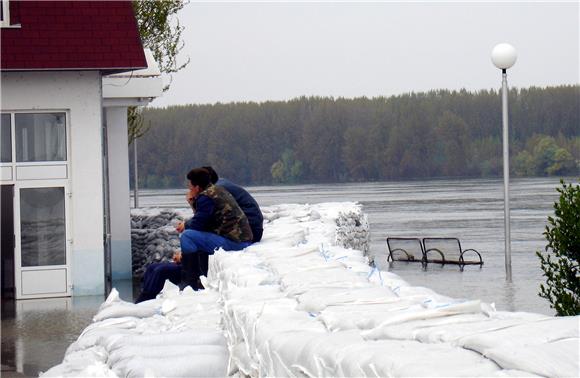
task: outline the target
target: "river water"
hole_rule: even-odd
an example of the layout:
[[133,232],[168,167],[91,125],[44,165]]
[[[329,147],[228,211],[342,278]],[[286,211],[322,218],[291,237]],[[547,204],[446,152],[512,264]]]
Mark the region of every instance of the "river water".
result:
[[[371,228],[371,252],[375,257],[376,264],[399,275],[413,285],[429,287],[440,293],[457,298],[479,299],[495,304],[497,309],[513,311],[528,311],[554,315],[546,300],[538,296],[539,286],[543,279],[536,251],[544,248],[545,244],[543,233],[548,216],[553,214],[553,205],[559,196],[555,189],[560,183],[554,178],[514,179],[510,185],[511,217],[511,239],[513,283],[506,282],[504,255],[503,181],[499,179],[442,180],[283,186],[256,186],[247,188],[262,206],[284,203],[308,203],[356,201],[362,204],[364,210],[368,215]],[[483,254],[484,267],[468,266],[461,272],[458,266],[430,264],[425,270],[418,264],[399,262],[388,264],[386,260],[387,252],[386,237],[458,237],[464,249],[473,248]],[[139,202],[142,207],[155,206],[184,207],[184,190],[145,190],[140,193]]]
[[[501,180],[441,180],[348,184],[247,187],[262,206],[284,203],[306,203],[359,201],[368,215],[371,227],[371,251],[378,265],[399,275],[412,284],[431,288],[440,293],[458,298],[480,299],[495,304],[498,309],[553,314],[547,302],[536,294],[543,277],[535,251],[544,247],[545,243],[542,233],[548,216],[553,213],[553,204],[557,199],[558,179],[534,179],[514,180],[511,185],[512,250],[513,284],[506,283],[504,263],[503,204],[503,184]],[[100,296],[18,301],[2,301],[2,376],[13,377],[34,376],[61,362],[66,348],[90,322],[98,307],[104,298]],[[482,253],[485,263],[482,268],[467,265],[463,272],[456,266],[430,264],[424,271],[420,264],[398,262],[386,264],[386,236],[411,237],[457,237],[461,239],[463,248],[475,248]],[[140,195],[140,206],[184,207],[184,189],[174,190],[143,190]],[[132,300],[132,282],[116,282],[115,286],[121,291],[122,298]]]

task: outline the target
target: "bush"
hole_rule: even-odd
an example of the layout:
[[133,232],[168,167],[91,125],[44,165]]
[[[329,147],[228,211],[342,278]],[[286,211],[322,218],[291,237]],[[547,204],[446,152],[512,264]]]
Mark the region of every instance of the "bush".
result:
[[560,194],[559,201],[554,204],[555,213],[553,217],[548,217],[548,224],[544,233],[548,243],[545,248],[545,254],[538,250],[536,253],[540,259],[542,269],[546,278],[546,285],[541,284],[539,295],[548,300],[559,316],[576,315],[580,314],[580,189],[580,185],[566,184],[561,180],[562,187],[556,189]]

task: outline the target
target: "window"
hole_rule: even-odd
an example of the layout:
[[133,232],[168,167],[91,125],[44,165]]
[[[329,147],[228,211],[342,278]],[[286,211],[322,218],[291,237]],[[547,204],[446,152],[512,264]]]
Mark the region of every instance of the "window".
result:
[[60,161],[66,161],[66,138],[65,113],[21,113],[15,115],[15,129],[16,141],[15,145],[17,162]]
[[66,265],[66,241],[65,218],[65,195],[63,187],[53,187],[51,188],[30,188],[20,189],[21,254],[23,267],[53,265]]
[[0,127],[0,162],[4,163],[12,161],[12,151],[11,128],[11,114],[1,114]]
[[0,26],[10,26],[9,9],[9,1],[7,0],[1,0],[0,13]]

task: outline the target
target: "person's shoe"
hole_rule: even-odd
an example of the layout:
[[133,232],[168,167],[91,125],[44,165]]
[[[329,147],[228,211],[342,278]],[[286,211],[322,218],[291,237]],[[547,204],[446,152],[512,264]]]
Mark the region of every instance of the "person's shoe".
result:
[[186,253],[182,254],[181,261],[181,283],[178,285],[181,291],[187,286],[191,286],[193,290],[198,290],[199,272],[199,263],[197,253]]
[[205,288],[202,283],[200,279],[199,278],[197,279],[196,288],[193,289],[195,290],[204,290]]

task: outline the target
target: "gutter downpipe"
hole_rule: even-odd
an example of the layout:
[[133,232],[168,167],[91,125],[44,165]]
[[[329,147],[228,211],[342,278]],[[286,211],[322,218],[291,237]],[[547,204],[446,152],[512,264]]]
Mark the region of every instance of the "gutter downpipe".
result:
[[134,207],[136,210],[139,206],[138,189],[139,191],[138,184],[138,166],[137,145],[137,137],[134,137],[133,142],[133,152],[134,156],[133,160],[134,166],[134,173],[133,177],[134,181],[133,187],[134,191]]
[[102,91],[101,93],[102,126],[102,145],[103,153],[102,158],[103,180],[103,210],[104,233],[103,237],[104,245],[104,256],[105,290],[105,296],[108,296],[112,289],[112,262],[111,239],[110,205],[109,171],[109,165],[107,122],[105,109],[102,105]]

